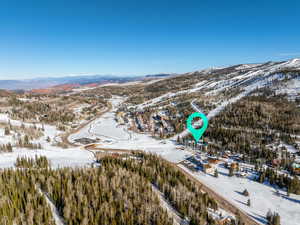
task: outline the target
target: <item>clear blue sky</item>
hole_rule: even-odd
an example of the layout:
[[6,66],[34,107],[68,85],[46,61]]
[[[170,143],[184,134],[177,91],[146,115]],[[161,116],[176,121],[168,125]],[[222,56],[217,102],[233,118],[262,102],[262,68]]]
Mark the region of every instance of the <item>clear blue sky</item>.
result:
[[0,78],[5,79],[68,75],[73,74],[149,74],[163,72],[186,72],[213,66],[220,66],[241,63],[288,59],[300,56],[300,1],[296,0],[277,1],[273,0],[220,0],[214,1],[188,0],[176,1],[154,0],[120,1],[112,0],[108,1],[74,0],[70,1],[58,0],[17,0],[1,0],[0,5]]

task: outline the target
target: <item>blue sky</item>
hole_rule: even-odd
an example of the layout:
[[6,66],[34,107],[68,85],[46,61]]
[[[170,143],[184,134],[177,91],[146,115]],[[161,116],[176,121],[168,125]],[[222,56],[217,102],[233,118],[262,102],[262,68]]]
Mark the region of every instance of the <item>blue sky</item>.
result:
[[0,5],[0,79],[16,79],[47,76],[59,76],[79,74],[150,74],[164,72],[173,72],[178,73],[191,71],[214,66],[221,66],[242,63],[260,62],[272,60],[282,60],[296,57],[300,57],[300,2],[295,0],[280,1],[272,0],[254,0],[248,1],[224,0],[214,1],[202,0],[169,1],[163,0],[115,1],[90,1],[38,0],[34,1],[28,0],[1,0]]

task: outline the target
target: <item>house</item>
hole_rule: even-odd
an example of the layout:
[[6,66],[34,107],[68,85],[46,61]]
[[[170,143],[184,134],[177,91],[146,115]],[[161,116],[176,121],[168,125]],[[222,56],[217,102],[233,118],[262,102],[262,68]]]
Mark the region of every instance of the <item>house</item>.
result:
[[246,177],[247,175],[247,173],[243,172],[237,172],[236,175],[238,177]]
[[215,169],[214,167],[207,163],[208,164],[202,164],[203,171],[206,173],[210,174],[214,173]]
[[300,169],[300,163],[295,162],[293,163],[292,164],[293,169]]
[[123,119],[125,115],[125,113],[123,112],[118,112],[116,116],[116,119],[119,124],[124,125],[125,123],[124,119]]
[[233,170],[238,170],[239,168],[239,164],[236,162],[231,162],[233,163],[229,163],[227,168],[233,168]]
[[229,157],[229,155],[225,153],[222,155],[223,158],[228,159]]
[[300,168],[296,168],[295,167],[294,172],[296,175],[300,175]]
[[281,160],[279,159],[273,159],[272,162],[272,167],[276,167],[280,166]]
[[294,162],[292,165],[293,170],[296,175],[300,175],[300,163]]
[[218,224],[221,225],[231,224],[231,222],[233,218],[230,216],[227,216],[223,217],[218,220],[217,221]]
[[208,163],[213,164],[217,164],[221,161],[220,160],[214,157],[210,157],[207,159]]

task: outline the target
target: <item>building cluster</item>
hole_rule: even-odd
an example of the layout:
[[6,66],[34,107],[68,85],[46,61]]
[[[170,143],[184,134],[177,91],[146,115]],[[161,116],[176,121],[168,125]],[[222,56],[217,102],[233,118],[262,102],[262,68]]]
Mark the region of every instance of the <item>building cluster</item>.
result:
[[153,136],[162,137],[160,138],[171,136],[171,135],[175,135],[175,126],[174,126],[172,121],[176,115],[172,116],[168,110],[163,110],[155,112],[140,111],[138,110],[136,111],[119,111],[116,115],[116,120],[117,120],[119,124],[123,124],[127,123],[131,121],[131,126],[133,126],[134,127],[136,131],[143,133],[149,133],[153,135]]

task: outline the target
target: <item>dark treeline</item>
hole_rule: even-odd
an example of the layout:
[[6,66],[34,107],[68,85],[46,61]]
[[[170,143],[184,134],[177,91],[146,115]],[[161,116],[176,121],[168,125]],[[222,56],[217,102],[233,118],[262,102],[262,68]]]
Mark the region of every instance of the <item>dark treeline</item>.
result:
[[300,134],[300,128],[299,126],[300,122],[300,111],[298,107],[296,102],[291,102],[286,100],[285,96],[278,95],[267,97],[263,95],[257,96],[249,96],[238,102],[233,105],[227,107],[225,111],[215,118],[214,119],[214,124],[216,125],[221,123],[223,126],[236,128],[239,127],[245,127],[253,129],[258,129],[263,131],[267,131],[274,130],[279,131],[283,133],[294,134]]
[[208,217],[206,209],[208,207],[215,209],[219,209],[215,200],[211,198],[206,194],[201,192],[200,187],[190,180],[181,172],[162,160],[159,160],[156,156],[142,154],[138,156],[143,160],[139,162],[135,160],[120,160],[112,158],[106,158],[101,161],[101,166],[110,167],[113,165],[117,165],[140,175],[148,180],[160,190],[176,210],[185,217],[190,218],[190,224],[205,224],[206,220],[213,224],[212,219]]
[[40,225],[44,224],[51,225],[56,225],[52,217],[51,211],[47,204],[45,199],[42,195],[38,193],[35,187],[35,183],[33,181],[34,176],[32,173],[22,170],[17,170],[8,169],[0,171],[0,191],[1,195],[0,206],[0,224],[11,225]]

